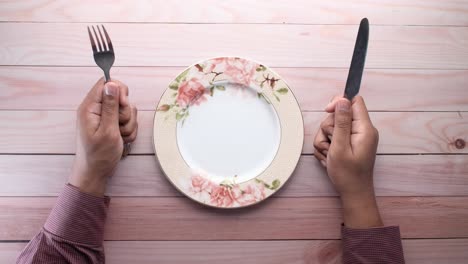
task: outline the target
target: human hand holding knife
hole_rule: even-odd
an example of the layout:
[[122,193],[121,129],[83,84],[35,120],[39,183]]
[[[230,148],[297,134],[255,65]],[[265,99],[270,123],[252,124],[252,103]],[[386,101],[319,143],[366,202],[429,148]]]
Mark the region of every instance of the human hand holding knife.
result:
[[373,172],[378,142],[378,132],[371,122],[366,106],[362,97],[358,95],[365,62],[369,32],[369,22],[365,17],[360,24],[345,90],[344,95],[335,97],[325,110],[329,113],[321,125],[314,142],[315,151],[314,155],[326,169],[328,175],[340,197],[343,205],[343,215],[345,226],[353,228],[363,228],[383,226],[375,198],[373,179]]

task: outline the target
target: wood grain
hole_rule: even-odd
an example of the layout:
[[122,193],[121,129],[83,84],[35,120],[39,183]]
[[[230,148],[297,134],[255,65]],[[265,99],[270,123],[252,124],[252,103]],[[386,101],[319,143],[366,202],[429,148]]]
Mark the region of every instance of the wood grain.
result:
[[[468,70],[393,70],[385,69],[379,70],[367,69],[362,80],[360,94],[365,98],[368,109],[372,111],[468,111],[468,96],[459,96],[465,93],[468,82]],[[0,70],[0,110],[75,110],[90,88],[102,74],[101,70],[96,67],[16,67],[2,66]],[[294,92],[303,111],[322,111],[333,95],[342,94],[349,69],[301,68],[274,68],[286,81]],[[167,86],[184,68],[180,67],[113,67],[112,72],[113,77],[126,82],[130,89],[130,99],[141,110],[154,110],[158,100]]]
[[[341,208],[338,198],[271,198],[255,206],[238,210],[211,209],[184,198],[129,198],[117,197],[112,199],[108,215],[105,233],[105,240],[221,240],[308,239],[336,239],[340,238]],[[402,238],[457,238],[468,237],[468,197],[379,197],[378,201],[381,213],[386,225],[400,225]],[[1,197],[0,202],[0,240],[21,240],[30,239],[42,226],[56,198],[30,197]]]
[[13,242],[8,243],[2,242],[4,243],[0,243],[0,262],[3,263],[15,263],[17,258],[21,251],[26,245],[26,243],[11,243]]
[[[375,112],[370,115],[375,126],[379,129],[380,139],[378,153],[403,153],[407,154],[424,153],[468,153],[468,147],[459,148],[455,145],[456,139],[468,141],[468,119],[465,117],[466,113],[442,112]],[[70,154],[74,153],[75,117],[75,111],[0,111],[0,119],[4,122],[0,122],[0,153],[26,153]],[[139,124],[139,135],[132,148],[132,154],[154,154],[152,142],[153,111],[140,111],[138,116]],[[319,112],[303,112],[305,127],[305,140],[303,154],[309,154],[313,152],[313,139],[321,121],[325,118],[326,114]]]
[[[288,241],[105,241],[106,263],[112,264],[133,263],[143,264],[156,262],[161,264],[180,263],[206,264],[217,263],[233,264],[244,263],[247,258],[251,263],[261,264],[284,263],[304,264],[309,263],[334,264],[341,263],[341,242],[336,240],[290,240]],[[468,239],[440,239],[434,240],[419,239],[415,240],[402,240],[406,264],[437,264],[441,263],[448,264],[456,264],[463,263],[468,257]],[[0,243],[0,263],[13,263],[26,243]]]
[[140,110],[140,134],[133,148],[134,155],[122,161],[109,187],[109,194],[113,196],[107,222],[105,247],[107,263],[243,263],[246,259],[255,263],[341,263],[340,225],[342,208],[327,177],[312,155],[303,155],[294,176],[274,197],[254,207],[232,211],[215,210],[203,207],[181,196],[164,178],[153,155],[151,135],[154,106],[169,82],[185,67],[208,57],[232,55],[254,59],[273,67],[291,86],[303,111],[306,137],[303,154],[311,154],[313,136],[325,114],[320,112],[333,95],[342,93],[346,78],[359,20],[367,16],[371,23],[369,50],[361,92],[365,98],[375,125],[380,131],[380,142],[375,170],[375,187],[385,224],[401,226],[406,263],[464,263],[468,257],[468,148],[464,142],[468,141],[468,97],[465,92],[468,81],[468,1],[448,0],[310,1],[294,0],[286,1],[206,0],[201,4],[196,1],[155,1],[27,0],[23,1],[3,0],[0,4],[0,162],[0,231],[0,263],[13,263],[19,252],[43,224],[67,178],[74,154],[75,109],[94,82],[103,73],[94,65],[85,26],[103,22],[111,35],[118,59],[110,75],[130,85],[131,98]]
[[446,0],[442,2],[435,0],[426,1],[416,0],[405,1],[401,0],[386,0],[377,2],[360,0],[351,2],[346,0],[330,1],[311,0],[307,1],[294,0],[290,1],[237,1],[233,0],[225,1],[208,0],[201,3],[197,1],[136,1],[124,0],[108,2],[82,1],[62,1],[30,0],[18,2],[12,0],[2,1],[0,11],[0,21],[74,22],[126,22],[191,23],[301,23],[324,24],[357,24],[362,17],[368,17],[373,24],[400,25],[468,25],[468,5],[465,1]]
[[[468,155],[453,156],[443,155],[417,155],[405,156],[393,155],[387,156],[381,155],[377,157],[374,179],[375,188],[377,196],[468,196]],[[73,156],[34,155],[30,156],[16,155],[0,155],[0,171],[5,177],[14,176],[9,178],[8,183],[0,185],[0,196],[55,196],[59,194],[67,180],[73,160]],[[130,156],[119,164],[118,169],[109,184],[108,191],[109,196],[144,196],[167,197],[182,196],[167,180],[161,171],[154,156]],[[284,188],[274,195],[278,197],[299,197],[336,196],[334,189],[321,166],[312,156],[302,156],[295,172]]]
[[[115,66],[187,66],[208,57],[224,55],[232,55],[254,59],[273,67],[349,67],[350,60],[357,30],[356,25],[282,25],[260,24],[249,25],[243,24],[136,24],[119,23],[106,26],[112,39],[117,56]],[[468,27],[404,27],[372,26],[366,63],[367,68],[413,68],[436,69],[468,69]],[[0,65],[25,65],[94,66],[91,50],[85,24],[41,23],[0,23]]]
[[[468,119],[465,118],[466,113],[460,113],[440,112],[436,113],[422,112],[376,112],[370,114],[373,124],[379,131],[380,138],[377,153],[468,153],[468,147],[456,145],[456,140],[463,142],[468,141]],[[303,153],[313,153],[313,141],[320,123],[324,119],[325,115],[320,113],[304,113],[305,133],[305,141]]]

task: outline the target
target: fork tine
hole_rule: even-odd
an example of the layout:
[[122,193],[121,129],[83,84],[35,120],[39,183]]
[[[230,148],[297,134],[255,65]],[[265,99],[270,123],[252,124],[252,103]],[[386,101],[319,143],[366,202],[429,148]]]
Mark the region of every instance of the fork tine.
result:
[[99,50],[100,52],[104,51],[101,44],[101,41],[96,33],[94,26],[92,26],[92,27],[94,34],[95,37],[97,42],[98,42]]
[[101,25],[103,29],[106,39],[109,50],[113,52],[113,46],[110,38],[104,26],[102,25]]
[[90,40],[92,47],[92,49],[94,54],[98,52],[97,51],[96,45],[90,30],[89,26],[87,27]]
[[104,39],[100,29],[98,25],[96,26],[97,28],[99,33],[103,48],[103,51],[108,51],[108,49],[105,43],[106,42],[105,39]]

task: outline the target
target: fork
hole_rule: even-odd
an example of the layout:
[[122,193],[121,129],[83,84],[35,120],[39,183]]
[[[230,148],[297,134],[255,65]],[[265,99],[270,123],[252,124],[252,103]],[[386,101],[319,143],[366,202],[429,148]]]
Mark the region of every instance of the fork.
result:
[[[90,40],[93,52],[94,59],[97,65],[103,70],[105,77],[105,82],[110,81],[110,70],[115,60],[115,56],[113,46],[109,36],[104,26],[101,25],[105,36],[105,40],[98,25],[96,26],[99,33],[99,36],[96,31],[93,25],[92,30],[94,35],[94,39],[89,26],[87,27]],[[130,143],[124,143],[123,149],[122,158],[124,158],[130,153],[131,145]],[[95,45],[97,41],[98,45]]]
[[[93,52],[94,59],[97,65],[103,70],[105,77],[106,82],[110,81],[110,70],[115,60],[115,58],[113,46],[109,36],[104,26],[101,25],[105,36],[105,40],[98,25],[96,26],[99,33],[99,36],[96,31],[93,25],[92,30],[94,34],[94,39],[89,26],[88,27],[88,32]],[[98,45],[95,45],[97,41]]]

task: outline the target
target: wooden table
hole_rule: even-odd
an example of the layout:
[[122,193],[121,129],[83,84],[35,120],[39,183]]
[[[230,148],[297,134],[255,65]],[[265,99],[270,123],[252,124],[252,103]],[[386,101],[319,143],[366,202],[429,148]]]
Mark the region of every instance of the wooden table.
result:
[[[122,161],[108,188],[112,198],[104,242],[109,263],[340,263],[340,203],[326,175],[312,155],[312,138],[323,116],[323,108],[333,95],[342,93],[360,18],[368,17],[371,23],[368,56],[361,92],[367,103],[374,123],[381,133],[375,172],[376,193],[385,223],[400,225],[407,263],[465,263],[468,258],[468,82],[468,1],[445,0],[319,1],[204,1],[198,4],[194,1],[78,1],[13,0],[0,3],[0,263],[11,263],[27,242],[42,226],[58,194],[66,182],[74,154],[75,110],[87,91],[102,74],[92,59],[86,25],[104,23],[112,38],[117,56],[112,76],[129,84],[131,99],[139,109],[139,135],[131,156]],[[287,80],[299,100],[305,121],[306,138],[300,163],[290,182],[272,198],[252,208],[228,211],[205,208],[183,197],[168,183],[157,166],[151,141],[152,120],[156,103],[169,82],[185,67],[198,60],[219,55],[231,55],[252,58],[272,67]]]

